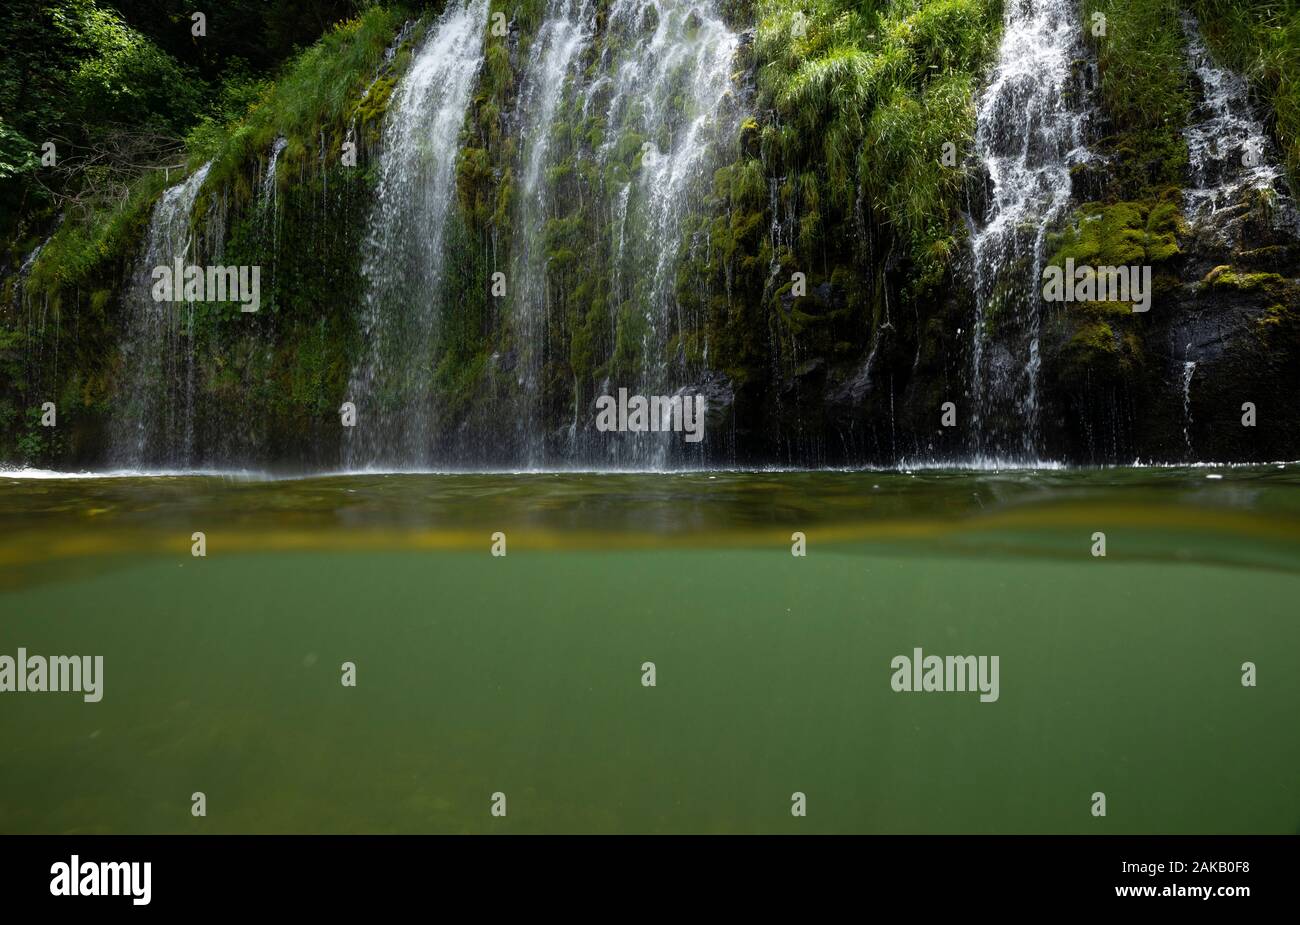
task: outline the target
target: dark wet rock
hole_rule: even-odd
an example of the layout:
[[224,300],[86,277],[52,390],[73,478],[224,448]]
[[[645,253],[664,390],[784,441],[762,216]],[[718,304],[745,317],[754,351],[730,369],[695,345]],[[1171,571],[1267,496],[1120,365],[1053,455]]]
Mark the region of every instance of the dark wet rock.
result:
[[973,160],[968,165],[968,177],[966,187],[966,213],[968,220],[981,224],[986,220],[992,197],[993,183],[986,164]]
[[706,371],[697,384],[678,389],[674,396],[685,398],[689,396],[701,395],[705,398],[706,414],[710,420],[729,414],[735,402],[735,390],[729,378],[723,373],[712,371]]

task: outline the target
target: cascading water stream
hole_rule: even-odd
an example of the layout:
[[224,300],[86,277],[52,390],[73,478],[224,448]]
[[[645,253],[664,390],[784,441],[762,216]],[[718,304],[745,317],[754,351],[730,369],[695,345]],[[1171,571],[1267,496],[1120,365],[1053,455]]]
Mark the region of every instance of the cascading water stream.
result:
[[[1086,146],[1088,110],[1071,104],[1070,91],[1077,85],[1073,64],[1085,57],[1080,41],[1080,20],[1075,0],[1024,0],[1007,4],[1003,36],[995,72],[977,107],[976,153],[990,180],[991,200],[986,220],[972,235],[972,272],[976,303],[969,392],[975,455],[1034,458],[1038,415],[1040,283],[1046,236],[1066,213],[1072,198],[1071,167],[1092,158]],[[1003,430],[1016,432],[1009,444],[1000,437]]]
[[[54,237],[65,218],[60,215],[52,231],[28,254],[19,267],[10,291],[11,306],[16,317],[21,319],[21,331],[35,343],[42,343],[50,316],[47,297],[27,294],[29,279],[39,259]],[[53,357],[47,359],[40,350],[30,352],[26,358],[29,382],[43,383],[50,374],[58,375],[58,353],[56,341]]]
[[[615,286],[611,309],[611,330],[628,323],[640,330],[640,381],[610,383],[643,394],[669,394],[689,384],[686,364],[667,354],[672,335],[683,327],[674,293],[675,271],[681,248],[682,219],[709,174],[715,142],[733,137],[740,120],[739,108],[730,104],[732,63],[740,38],[726,26],[712,1],[690,2],[683,0],[615,0],[608,17],[609,47],[622,50],[611,56],[606,77],[593,82],[583,106],[605,104],[607,141],[597,153],[604,168],[613,161],[628,138],[642,139],[640,168],[633,176],[606,191]],[[609,442],[612,463],[659,468],[666,463],[668,434],[628,435],[637,439]]]
[[426,36],[394,93],[384,123],[377,190],[363,255],[363,272],[368,284],[361,329],[367,346],[349,381],[349,398],[358,408],[358,422],[345,439],[345,460],[352,468],[382,466],[419,469],[432,463],[432,410],[438,319],[445,306],[456,303],[443,292],[445,230],[455,200],[455,170],[459,136],[484,55],[484,39],[488,18],[488,0],[453,0]]
[[1243,194],[1253,190],[1268,190],[1287,202],[1287,208],[1274,210],[1277,217],[1289,216],[1291,225],[1300,232],[1293,203],[1285,188],[1285,175],[1275,156],[1272,143],[1250,100],[1248,83],[1244,77],[1217,67],[1203,41],[1195,18],[1184,12],[1182,23],[1187,42],[1188,62],[1200,85],[1201,99],[1190,124],[1184,132],[1189,154],[1189,183],[1184,195],[1186,215],[1190,223],[1214,229],[1214,215],[1221,210],[1241,203]]
[[115,403],[110,462],[117,467],[135,469],[149,467],[184,468],[194,463],[194,357],[191,342],[193,305],[181,301],[155,301],[153,272],[156,267],[172,267],[178,258],[188,264],[197,264],[196,241],[190,226],[194,203],[211,166],[208,162],[182,182],[165,190],[153,209],[144,245],[124,297],[126,328],[121,341],[123,356],[121,385]]
[[277,169],[279,158],[287,145],[287,139],[280,135],[274,142],[269,155],[267,168],[261,184],[261,198],[263,203],[275,208],[277,196]]
[[13,288],[12,295],[13,304],[17,307],[23,305],[23,295],[26,282],[42,253],[48,245],[63,222],[63,216],[60,215],[55,225],[54,231],[50,232],[28,255],[20,265],[17,275],[16,284]]
[[577,62],[590,43],[595,32],[595,8],[592,0],[550,0],[547,17],[530,49],[531,62],[525,74],[517,106],[517,121],[522,142],[520,196],[513,242],[514,323],[521,354],[519,386],[523,395],[523,412],[518,419],[527,464],[534,467],[545,465],[545,446],[540,405],[548,310],[544,232],[550,199],[545,170],[550,164],[551,138],[565,89]]
[[270,150],[266,168],[260,184],[258,207],[260,214],[259,221],[264,268],[267,272],[267,284],[273,285],[274,268],[279,256],[279,243],[281,227],[281,211],[279,197],[278,170],[280,157],[287,146],[287,139],[283,136],[277,136]]
[[264,221],[270,224],[273,244],[279,210],[278,166],[280,157],[287,146],[287,138],[278,136],[272,146],[269,155],[265,174],[262,179],[260,190],[260,206],[263,211]]
[[42,252],[49,243],[53,236],[52,234],[43,239],[29,254],[24,260],[20,267],[19,272],[20,278],[24,278],[30,274],[32,268]]

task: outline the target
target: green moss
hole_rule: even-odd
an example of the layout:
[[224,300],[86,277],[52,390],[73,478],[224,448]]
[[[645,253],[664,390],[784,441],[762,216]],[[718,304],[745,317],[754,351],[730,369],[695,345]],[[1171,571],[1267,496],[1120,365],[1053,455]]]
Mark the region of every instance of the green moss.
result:
[[[1175,259],[1180,255],[1178,236],[1184,229],[1179,190],[1172,187],[1149,199],[1108,203],[1088,203],[1077,209],[1062,232],[1048,236],[1049,265],[1064,267],[1066,260],[1092,268],[1146,266],[1153,267],[1153,297],[1178,284],[1172,273]],[[1134,315],[1131,302],[1086,301],[1068,303],[1056,320],[1066,333],[1061,359],[1065,378],[1088,376],[1105,379],[1129,375],[1140,365],[1143,354],[1141,315]]]
[[1082,361],[1084,365],[1095,366],[1100,356],[1112,357],[1118,353],[1119,341],[1110,325],[1102,321],[1091,321],[1081,326],[1071,339],[1068,349],[1077,355],[1076,359]]
[[644,360],[641,345],[648,332],[647,323],[644,312],[631,305],[625,305],[618,311],[615,334],[615,347],[609,363],[609,374],[621,381],[635,381],[639,378]]
[[1293,289],[1288,293],[1291,297],[1289,305],[1280,302],[1269,305],[1258,322],[1261,332],[1270,337],[1286,336],[1288,334],[1300,344],[1300,293]]
[[1049,237],[1050,263],[1062,267],[1066,259],[1073,259],[1075,263],[1099,266],[1160,265],[1179,255],[1178,234],[1184,225],[1176,190],[1169,190],[1161,199],[1113,203],[1088,203],[1077,209],[1064,232]]
[[453,418],[459,418],[472,406],[487,368],[489,356],[484,350],[465,359],[449,353],[444,355],[435,372],[435,382],[442,412]]
[[1285,284],[1285,278],[1275,273],[1243,273],[1235,271],[1228,267],[1218,267],[1210,272],[1204,281],[1213,287],[1220,289],[1231,289],[1246,292],[1270,288]]
[[[847,0],[756,0],[756,40],[747,53],[758,79],[753,115],[739,126],[734,160],[715,171],[709,214],[683,229],[689,258],[678,274],[676,292],[684,317],[704,319],[712,367],[722,369],[741,387],[760,387],[771,375],[773,354],[848,358],[867,348],[874,328],[885,320],[887,300],[900,298],[922,317],[933,312],[963,254],[966,173],[974,129],[974,92],[996,49],[1001,27],[1001,3],[996,0],[905,0],[893,4]],[[803,271],[816,294],[789,299],[790,274]]]
[[1132,332],[1122,332],[1114,324],[1103,319],[1091,318],[1080,324],[1062,351],[1059,375],[1066,380],[1080,380],[1103,381],[1131,375],[1141,362],[1142,354],[1140,339]]
[[489,198],[492,193],[491,184],[493,173],[490,155],[486,148],[464,147],[460,151],[456,177],[460,208],[476,227],[486,224],[492,214],[495,203]]
[[[852,204],[857,164],[874,108],[885,103],[901,108],[907,95],[923,93],[931,80],[952,80],[949,91],[965,77],[965,96],[970,95],[970,76],[988,62],[997,43],[1000,4],[983,0],[933,0],[929,2],[892,4],[888,8],[828,0],[810,4],[776,0],[758,3],[759,21],[755,52],[759,70],[760,104],[773,105],[779,117],[795,131],[779,133],[779,151],[786,160],[807,160],[815,154],[822,163],[829,198],[845,209]],[[917,106],[949,104],[942,94],[917,99]],[[921,157],[935,157],[919,143],[912,148]],[[958,131],[947,139],[956,142],[967,133]],[[916,120],[908,120],[910,130],[918,127]]]
[[767,176],[760,160],[749,158],[719,169],[715,172],[714,185],[715,195],[727,201],[732,209],[749,210],[761,209],[767,200]]
[[355,124],[362,136],[368,143],[373,144],[379,142],[382,119],[387,110],[393,90],[396,85],[396,75],[377,78],[370,88],[350,106],[347,115],[348,121]]
[[501,100],[512,89],[515,79],[510,63],[509,53],[503,41],[490,40],[485,50],[484,69],[485,78],[480,91],[489,99]]

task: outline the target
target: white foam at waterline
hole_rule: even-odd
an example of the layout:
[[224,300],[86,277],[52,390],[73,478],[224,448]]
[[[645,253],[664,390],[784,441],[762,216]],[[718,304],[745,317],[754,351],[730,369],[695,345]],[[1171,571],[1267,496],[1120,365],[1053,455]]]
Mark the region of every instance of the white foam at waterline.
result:
[[1115,464],[1074,466],[1058,462],[1027,463],[1022,461],[977,460],[964,462],[926,462],[887,467],[831,467],[816,469],[788,467],[706,468],[668,470],[637,468],[615,469],[358,469],[282,474],[253,470],[213,469],[187,470],[154,470],[64,471],[30,468],[0,469],[0,480],[60,480],[213,478],[253,482],[286,482],[370,477],[393,478],[416,476],[453,478],[471,476],[551,477],[648,475],[681,478],[717,475],[825,474],[830,475],[885,474],[907,475],[948,473],[953,474],[1079,473],[1133,470],[1181,470],[1220,469],[1224,470],[1281,469],[1300,465],[1300,460],[1259,462],[1137,462],[1126,465]]
[[[269,473],[251,470],[225,470],[207,469],[185,470],[140,470],[66,471],[32,468],[7,469],[0,466],[0,479],[27,480],[79,480],[145,478],[215,478],[244,479],[252,481],[274,481],[278,478]],[[308,476],[298,475],[289,478],[300,479]]]

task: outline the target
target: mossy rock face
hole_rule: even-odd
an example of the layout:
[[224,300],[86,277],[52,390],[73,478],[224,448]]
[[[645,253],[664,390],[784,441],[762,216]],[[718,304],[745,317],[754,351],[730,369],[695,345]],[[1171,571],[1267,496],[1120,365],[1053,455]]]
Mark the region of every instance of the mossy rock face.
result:
[[1089,319],[1078,326],[1061,353],[1062,371],[1066,377],[1089,377],[1114,378],[1131,371],[1140,360],[1136,338],[1131,334],[1116,330],[1115,326],[1103,320]]
[[1050,265],[1064,266],[1066,259],[1072,259],[1076,265],[1109,266],[1159,265],[1175,258],[1181,254],[1178,239],[1185,226],[1177,191],[1172,188],[1156,199],[1108,204],[1088,203],[1079,208],[1064,231],[1049,240]]
[[740,132],[740,150],[746,157],[758,157],[760,152],[761,136],[761,127],[757,120],[751,117],[742,122]]
[[[723,13],[743,37],[732,69],[746,105],[714,145],[711,180],[682,217],[678,261],[670,276],[677,312],[663,352],[685,380],[710,393],[710,430],[727,434],[716,462],[811,464],[964,453],[958,436],[937,427],[935,409],[969,387],[974,307],[965,269],[965,214],[986,215],[990,180],[973,161],[974,100],[996,49],[1002,4],[996,0],[914,0],[895,4],[834,0],[721,0]],[[1276,231],[1279,203],[1262,193],[1226,205],[1205,228],[1187,229],[1182,212],[1188,92],[1175,60],[1180,52],[1174,0],[1083,0],[1083,12],[1107,12],[1112,34],[1091,49],[1101,63],[1101,87],[1091,87],[1087,60],[1073,62],[1069,98],[1101,104],[1089,145],[1100,156],[1072,170],[1075,210],[1048,244],[1052,263],[1155,267],[1155,302],[1145,316],[1116,301],[1042,308],[1042,422],[1054,442],[1043,455],[1102,461],[1182,452],[1181,364],[1199,362],[1192,395],[1198,453],[1232,457],[1237,397],[1294,393],[1300,325],[1296,288],[1300,244]],[[359,267],[383,122],[420,28],[390,62],[381,59],[406,11],[367,6],[365,15],[278,72],[247,117],[209,131],[192,147],[190,168],[215,158],[193,223],[223,226],[226,262],[265,264],[263,312],[256,318],[200,310],[195,320],[196,389],[205,408],[250,409],[234,423],[206,410],[202,426],[234,454],[253,448],[261,458],[330,464],[337,447],[336,410],[364,338],[357,325],[366,285]],[[512,264],[519,216],[533,213],[547,299],[542,413],[534,423],[550,446],[564,446],[563,430],[609,381],[632,379],[665,356],[646,355],[645,266],[613,284],[608,190],[639,179],[646,142],[665,150],[685,114],[672,111],[639,134],[608,123],[609,87],[581,108],[570,94],[560,103],[550,141],[545,209],[521,212],[519,98],[548,6],[543,0],[492,0],[511,24],[508,36],[491,36],[458,147],[456,213],[449,218],[447,288],[458,295],[431,357],[439,445],[485,464],[511,462],[521,360],[526,355],[506,305],[491,302],[482,281]],[[20,436],[30,452],[93,464],[120,369],[120,292],[164,181],[141,185],[126,209],[61,229],[25,287],[76,341],[22,333],[0,307],[0,454],[11,455]],[[990,294],[983,335],[1003,368],[1020,375],[1027,332],[1024,292],[1029,266],[1016,265]],[[66,445],[38,444],[24,417],[38,391],[71,403]],[[601,0],[591,46],[575,67],[576,82],[591,85],[626,37],[608,34],[609,4]],[[273,232],[258,207],[257,168],[277,136],[285,136]],[[314,152],[335,150],[351,128],[363,163],[349,171]],[[58,376],[10,357],[56,355],[61,357]],[[957,164],[940,162],[941,143],[957,146]],[[792,294],[793,273],[805,274],[806,294]],[[648,6],[637,15],[651,29],[658,14]],[[1270,408],[1270,435],[1287,412]],[[614,158],[591,156],[609,143]]]
[[[1086,459],[1089,454],[1175,461],[1191,458],[1265,459],[1288,455],[1288,440],[1275,431],[1241,429],[1241,402],[1272,394],[1281,383],[1295,380],[1300,361],[1294,306],[1300,305],[1300,286],[1289,276],[1297,271],[1293,247],[1250,217],[1261,214],[1248,195],[1215,213],[1214,220],[1189,229],[1179,209],[1176,189],[1147,200],[1082,205],[1062,234],[1053,238],[1052,264],[1061,265],[1070,257],[1079,265],[1153,266],[1155,295],[1149,312],[1131,315],[1124,304],[1072,303],[1055,312],[1043,359],[1049,382],[1044,400],[1090,424],[1088,431],[1065,433],[1061,456]],[[1109,446],[1092,446],[1090,433],[1109,418]],[[1184,377],[1193,368],[1189,422],[1185,427]],[[1275,406],[1270,412],[1275,424],[1298,416]],[[1127,404],[1132,409],[1116,418],[1116,409]]]
[[[1196,295],[1187,303],[1185,316],[1169,331],[1169,381],[1174,380],[1188,360],[1197,362],[1191,394],[1191,454],[1197,458],[1258,460],[1290,458],[1294,455],[1294,435],[1300,427],[1300,409],[1292,399],[1300,388],[1300,282],[1273,274],[1250,274],[1227,268],[1218,273],[1213,282],[1192,287]],[[1257,407],[1258,426],[1242,426],[1243,406],[1247,401]],[[1187,452],[1178,433],[1168,436],[1177,452]]]
[[1286,280],[1278,273],[1248,273],[1236,271],[1230,266],[1224,265],[1214,269],[1205,278],[1204,283],[1219,289],[1228,289],[1243,292],[1251,292],[1261,289],[1274,289],[1285,284]]
[[378,144],[380,137],[381,125],[391,99],[391,95],[397,82],[397,75],[378,77],[364,94],[348,110],[348,121],[354,123],[368,144]]
[[[1179,287],[1180,237],[1185,231],[1180,192],[1172,186],[1147,199],[1106,203],[1087,203],[1077,208],[1062,231],[1049,237],[1049,267],[1089,268],[1099,273],[1108,269],[1151,268],[1152,282],[1148,311],[1158,314],[1177,309],[1171,296]],[[1074,394],[1082,382],[1113,387],[1140,374],[1145,359],[1144,332],[1150,326],[1129,302],[1083,301],[1066,303],[1052,313],[1044,362],[1061,393]]]

